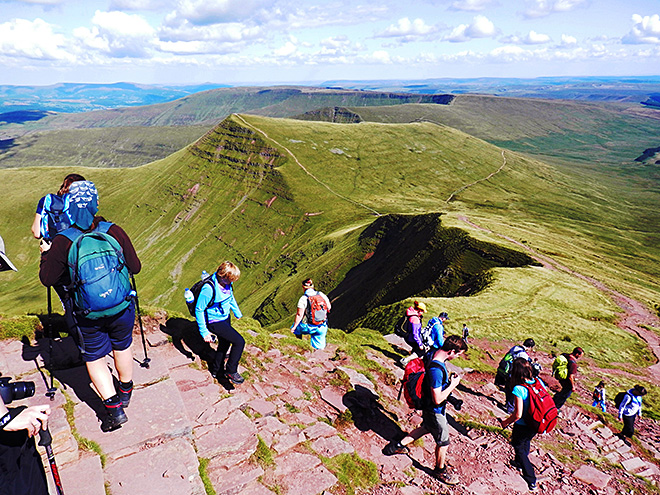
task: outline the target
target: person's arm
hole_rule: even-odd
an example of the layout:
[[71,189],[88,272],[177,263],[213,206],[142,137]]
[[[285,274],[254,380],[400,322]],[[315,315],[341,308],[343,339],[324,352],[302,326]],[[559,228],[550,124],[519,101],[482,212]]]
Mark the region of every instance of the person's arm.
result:
[[618,419],[622,421],[623,414],[627,406],[631,399],[630,394],[626,393],[623,398],[619,407],[618,414]]
[[438,405],[445,401],[457,386],[460,382],[461,378],[458,374],[452,373],[449,378],[449,384],[447,388],[443,390],[442,387],[433,388],[432,393],[433,399],[435,404]]
[[331,303],[329,299],[324,293],[320,293],[326,302],[327,306],[327,312],[329,313],[331,310]]
[[55,238],[49,248],[47,248],[48,244],[42,242],[39,249],[42,251],[40,265],[39,277],[42,284],[47,287],[63,284],[61,280],[68,272],[68,251],[71,244],[70,240],[64,236],[58,234]]
[[130,239],[124,230],[114,223],[108,230],[108,233],[116,239],[122,248],[126,264],[132,274],[138,274],[141,270],[141,262],[138,257],[134,247]]
[[198,297],[195,307],[195,317],[200,334],[205,342],[212,342],[212,336],[207,327],[206,318],[206,312],[207,308],[211,302],[211,298],[213,297],[213,288],[208,284],[204,284]]
[[[33,436],[37,434],[41,428],[47,428],[48,420],[50,413],[50,405],[40,405],[30,407],[24,409],[5,424],[2,430],[7,431],[14,431],[27,430],[29,436]],[[3,401],[0,401],[0,418],[5,418],[9,411]]]
[[514,423],[522,418],[523,408],[523,400],[520,396],[514,395],[515,401],[515,405],[514,410],[509,417],[504,420],[500,419],[501,428],[505,429],[506,428],[513,423]]
[[305,310],[304,308],[299,308],[298,306],[296,316],[293,324],[291,327],[292,330],[295,330],[301,322],[304,316]]
[[41,214],[37,213],[36,212],[31,229],[32,235],[33,233],[34,238],[38,239],[42,237],[41,234]]
[[421,323],[419,317],[411,317],[410,320],[411,330],[412,336],[416,344],[422,349],[424,348],[424,344],[421,337]]
[[232,292],[230,304],[230,308],[236,319],[241,319],[243,315],[242,314],[235,298],[232,289]]

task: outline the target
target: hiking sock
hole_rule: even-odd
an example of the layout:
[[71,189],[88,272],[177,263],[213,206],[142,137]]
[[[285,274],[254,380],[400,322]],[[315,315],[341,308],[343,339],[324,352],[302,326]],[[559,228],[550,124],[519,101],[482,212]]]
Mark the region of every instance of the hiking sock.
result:
[[133,382],[132,380],[128,382],[119,382],[119,392],[118,394],[123,408],[127,408],[129,405],[133,389]]
[[123,409],[119,394],[115,394],[115,395],[102,401],[108,415],[106,419],[102,422],[101,427],[102,431],[107,432],[115,430],[128,420],[128,419]]

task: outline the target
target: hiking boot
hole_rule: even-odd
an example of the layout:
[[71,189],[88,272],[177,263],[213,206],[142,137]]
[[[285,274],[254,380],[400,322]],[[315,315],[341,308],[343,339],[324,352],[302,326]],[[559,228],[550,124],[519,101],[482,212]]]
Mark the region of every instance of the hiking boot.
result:
[[235,373],[225,373],[226,378],[232,382],[234,384],[240,384],[244,382],[244,378],[237,372],[233,372]]
[[457,474],[452,472],[448,470],[446,466],[441,469],[436,467],[431,473],[433,477],[442,482],[448,485],[457,485],[460,481],[460,480]]
[[528,485],[528,491],[531,492],[536,492],[538,491],[538,487],[537,487],[536,483],[533,483]]
[[512,459],[509,463],[512,468],[520,471],[521,469],[522,471],[522,467],[520,464],[516,459]]
[[118,389],[118,394],[123,408],[128,408],[132,394],[133,388],[133,381],[126,383],[120,383]]
[[107,418],[101,423],[101,430],[104,432],[108,432],[113,431],[121,427],[122,424],[126,423],[128,419],[121,405],[117,407],[112,409],[107,408],[108,414]]
[[408,452],[410,450],[405,446],[404,446],[399,442],[395,442],[393,441],[388,444],[382,449],[382,453],[387,456],[390,456],[398,454],[403,454]]

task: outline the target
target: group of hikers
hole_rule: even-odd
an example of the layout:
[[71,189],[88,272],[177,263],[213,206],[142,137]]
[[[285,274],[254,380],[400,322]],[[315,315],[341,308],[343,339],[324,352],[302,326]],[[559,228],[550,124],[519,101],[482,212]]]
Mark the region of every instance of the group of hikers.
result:
[[[128,420],[126,413],[133,391],[133,357],[131,348],[137,298],[133,276],[141,271],[141,262],[129,237],[121,227],[98,216],[98,192],[94,184],[77,173],[66,176],[57,193],[46,195],[39,201],[32,227],[33,236],[40,240],[40,282],[57,293],[63,306],[67,327],[76,340],[91,381],[105,407],[106,415],[101,421],[101,431],[115,431]],[[460,402],[451,396],[462,376],[447,370],[447,363],[467,352],[470,329],[463,323],[462,335],[446,335],[444,323],[450,318],[445,311],[422,325],[427,306],[417,300],[406,311],[403,333],[413,352],[400,361],[406,372],[404,380],[412,384],[413,368],[418,381],[406,389],[408,395],[418,394],[423,424],[402,438],[389,443],[382,451],[386,456],[406,452],[409,444],[429,432],[436,443],[433,476],[450,485],[458,483],[457,474],[451,471],[446,459],[450,439],[446,413],[447,401],[460,409]],[[538,377],[542,367],[529,356],[536,344],[531,338],[509,350],[498,367],[494,382],[505,392],[507,417],[499,421],[503,429],[513,424],[511,443],[515,453],[514,466],[520,470],[531,491],[537,490],[534,467],[529,460],[530,442],[538,432],[553,429],[556,414],[573,392],[578,368],[577,362],[585,353],[580,347],[558,357],[553,364],[553,373],[562,387],[551,400],[555,414],[542,429],[531,412],[540,407],[549,409],[545,384]],[[207,343],[217,342],[216,352],[208,367],[212,377],[239,385],[245,381],[237,369],[246,341],[232,325],[231,315],[240,320],[242,314],[233,293],[233,285],[241,276],[240,269],[231,261],[223,261],[211,275],[203,273],[202,279],[185,292],[185,298],[201,337]],[[316,288],[310,278],[302,281],[302,291],[291,332],[299,339],[308,334],[313,349],[325,349],[331,300]],[[19,414],[8,411],[3,402],[0,411],[0,431],[26,430],[31,437],[39,425],[47,425],[49,406],[35,406]],[[626,440],[633,436],[635,417],[640,415],[645,388],[637,385],[621,397],[617,405],[624,428],[620,435]],[[605,410],[605,387],[602,381],[594,392],[594,405]],[[113,376],[104,360],[109,353],[113,355],[117,377]],[[2,248],[2,266],[15,270]],[[42,487],[34,491],[21,488],[16,493],[47,493]]]
[[[450,317],[444,311],[429,320],[426,326],[422,326],[422,318],[427,309],[423,302],[416,301],[406,310],[405,319],[395,325],[395,330],[411,347],[412,353],[399,362],[405,367],[402,389],[410,406],[422,410],[422,425],[399,439],[394,439],[384,447],[383,454],[388,455],[407,453],[409,444],[429,432],[435,441],[435,465],[431,475],[450,486],[459,483],[458,474],[449,470],[446,457],[450,441],[446,411],[447,403],[453,403],[451,394],[461,382],[461,376],[447,370],[447,363],[468,350],[467,325],[463,324],[463,336],[453,335],[445,336],[444,323]],[[538,490],[535,469],[529,458],[532,439],[538,434],[552,431],[559,415],[559,411],[575,390],[579,359],[584,356],[584,350],[576,346],[572,352],[560,354],[553,361],[552,374],[562,388],[550,397],[546,384],[539,378],[542,368],[537,358],[531,358],[536,344],[533,338],[527,338],[522,344],[513,346],[502,358],[495,374],[494,382],[505,394],[504,409],[509,416],[498,420],[502,429],[513,426],[510,442],[514,451],[513,467],[519,470],[531,493]],[[614,403],[624,427],[618,435],[627,445],[634,432],[635,419],[642,415],[642,398],[647,392],[643,386],[635,385],[632,389],[618,394]],[[601,380],[593,392],[593,406],[606,412],[605,383]]]

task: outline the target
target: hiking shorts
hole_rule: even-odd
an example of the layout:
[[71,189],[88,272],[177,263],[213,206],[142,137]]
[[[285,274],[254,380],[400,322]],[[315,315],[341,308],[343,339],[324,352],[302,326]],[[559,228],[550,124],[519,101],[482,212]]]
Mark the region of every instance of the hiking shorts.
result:
[[133,302],[125,310],[116,315],[95,320],[82,317],[75,317],[82,336],[83,361],[90,362],[98,360],[113,351],[122,351],[128,349],[132,343],[132,333],[135,320],[135,306]]
[[295,335],[309,334],[311,336],[310,343],[314,349],[324,349],[326,346],[326,335],[328,330],[327,323],[324,323],[320,325],[313,325],[303,322],[302,321],[294,331]]
[[423,420],[422,424],[431,434],[438,446],[446,446],[450,444],[449,435],[449,427],[445,413],[440,413],[430,410],[425,409],[422,416]]

